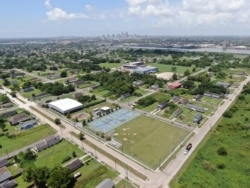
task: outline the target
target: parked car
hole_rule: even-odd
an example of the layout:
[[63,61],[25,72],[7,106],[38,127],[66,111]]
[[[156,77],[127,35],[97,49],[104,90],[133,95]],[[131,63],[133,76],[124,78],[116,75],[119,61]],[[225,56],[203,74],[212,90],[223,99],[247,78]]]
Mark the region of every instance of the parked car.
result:
[[190,142],[186,147],[185,152],[184,150],[184,155],[185,155],[191,150],[192,146],[192,144]]

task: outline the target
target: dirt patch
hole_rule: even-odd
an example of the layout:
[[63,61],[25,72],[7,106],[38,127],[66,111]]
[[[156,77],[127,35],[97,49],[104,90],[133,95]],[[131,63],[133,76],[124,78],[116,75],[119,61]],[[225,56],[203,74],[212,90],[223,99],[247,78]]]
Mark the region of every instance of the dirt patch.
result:
[[174,73],[172,72],[162,72],[164,73],[155,74],[157,78],[158,78],[166,80],[170,80],[172,77]]

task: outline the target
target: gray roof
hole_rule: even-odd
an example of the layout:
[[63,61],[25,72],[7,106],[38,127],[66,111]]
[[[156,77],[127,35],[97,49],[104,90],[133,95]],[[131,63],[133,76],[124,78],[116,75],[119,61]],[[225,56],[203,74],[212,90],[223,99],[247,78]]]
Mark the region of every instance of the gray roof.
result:
[[0,188],[12,188],[16,187],[17,184],[15,180],[11,180],[9,181],[10,180],[6,181],[1,184],[0,183]]
[[8,160],[7,159],[3,159],[1,160],[0,161],[0,167],[7,166],[8,164]]
[[55,144],[59,142],[61,139],[59,135],[55,134],[50,136],[49,135],[46,139],[45,137],[45,140],[48,146],[49,145],[50,146]]
[[75,159],[69,163],[65,166],[67,168],[72,172],[76,170],[82,166],[82,162],[78,159]]
[[100,184],[95,187],[96,188],[114,188],[114,184],[115,185],[112,181],[113,180],[107,178],[100,183]]
[[7,180],[13,176],[11,174],[6,167],[1,167],[0,170],[0,183],[1,183]]

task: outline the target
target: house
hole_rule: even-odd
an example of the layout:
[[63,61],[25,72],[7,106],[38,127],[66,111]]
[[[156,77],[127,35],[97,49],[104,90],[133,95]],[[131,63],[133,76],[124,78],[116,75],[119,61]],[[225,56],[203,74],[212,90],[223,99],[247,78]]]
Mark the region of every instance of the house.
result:
[[100,184],[95,187],[96,188],[114,188],[115,186],[115,184],[111,181],[113,180],[107,178],[100,183]]
[[157,107],[158,110],[162,110],[167,107],[168,103],[169,102],[160,102]]
[[27,92],[34,91],[34,88],[32,87],[27,87],[29,88],[25,88],[24,87],[23,92]]
[[193,119],[193,122],[197,124],[201,123],[200,122],[203,118],[202,114],[199,113],[198,115],[197,113]]
[[120,97],[121,101],[122,100],[126,98],[130,97],[130,93],[124,93],[126,94],[122,94]]
[[70,162],[66,165],[64,166],[67,168],[72,172],[76,170],[82,166],[83,165],[81,161],[77,158],[78,159],[74,159],[74,160]]
[[203,96],[204,95],[198,94],[193,98],[197,101],[201,101],[200,100]]
[[153,84],[155,85],[151,85],[151,89],[156,90],[160,89],[159,88],[159,85],[157,84]]
[[172,101],[175,103],[177,103],[180,99],[181,98],[177,96],[173,96],[171,100]]
[[101,114],[101,112],[99,108],[95,108],[94,110],[93,108],[93,111],[96,116],[100,116]]
[[0,168],[8,165],[9,163],[7,158],[3,159],[1,159],[0,162]]
[[0,188],[13,188],[17,186],[17,182],[14,180],[8,180],[0,184]]
[[197,111],[202,113],[206,112],[205,111],[204,107],[200,106],[192,105],[193,104],[188,104],[187,103],[186,108]]
[[72,77],[67,79],[67,83],[73,83],[77,81],[78,80],[77,77]]
[[74,82],[75,87],[76,86],[79,86],[85,84],[87,82],[83,80],[78,80]]
[[226,82],[218,82],[217,81],[216,86],[221,86],[225,88],[228,88],[232,85],[230,83]]
[[189,101],[189,99],[187,98],[183,98],[179,100],[178,103],[184,105],[186,105]]
[[31,150],[35,153],[37,153],[45,149],[58,143],[61,141],[61,137],[59,135],[55,134],[50,136],[49,136],[46,138],[36,143]]
[[1,108],[9,108],[13,106],[14,105],[10,102],[4,104],[3,105],[2,103]]
[[136,81],[134,81],[133,84],[135,86],[140,86],[144,84],[144,82],[140,80]]
[[8,118],[8,122],[12,125],[15,125],[21,122],[23,122],[29,120],[30,120],[30,119],[29,115],[28,115],[24,113],[20,113],[22,114],[18,114],[10,118]]
[[73,97],[76,99],[82,97],[84,95],[80,92],[77,92],[73,94]]
[[0,114],[0,118],[4,118],[18,114],[17,113],[17,111],[15,110],[11,110],[13,111],[8,111]]
[[177,82],[173,82],[173,83],[168,84],[168,90],[171,90],[176,89],[181,87],[181,83]]
[[5,167],[1,167],[0,170],[0,183],[1,183],[12,178],[12,176],[8,169],[6,168],[8,167],[3,166]]
[[29,120],[31,121],[22,122],[19,124],[20,130],[25,130],[29,129],[33,127],[37,124],[36,120]]
[[176,110],[173,114],[174,117],[176,118],[184,111],[180,108]]
[[221,94],[214,93],[208,92],[206,92],[202,95],[206,96],[219,99],[223,97],[223,95]]

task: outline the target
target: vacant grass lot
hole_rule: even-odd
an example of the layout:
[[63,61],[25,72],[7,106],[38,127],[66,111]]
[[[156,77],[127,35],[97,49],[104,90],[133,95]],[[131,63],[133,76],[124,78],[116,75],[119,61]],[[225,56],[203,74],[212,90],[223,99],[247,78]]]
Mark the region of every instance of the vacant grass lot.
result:
[[0,142],[2,146],[2,147],[0,150],[0,156],[5,154],[7,150],[8,154],[9,153],[16,150],[40,140],[47,136],[54,134],[55,134],[55,132],[50,126],[46,125],[41,125],[28,130],[24,131],[17,134],[15,138],[8,138],[5,136],[1,136],[0,138]]
[[174,65],[159,64],[157,63],[151,63],[147,65],[155,67],[157,67],[160,73],[161,72],[173,72],[172,67],[176,67],[176,71],[177,73],[182,74],[187,70],[190,70],[188,71],[192,72],[193,67],[178,66]]
[[[237,187],[245,188],[249,187],[250,183],[250,131],[249,123],[250,107],[250,96],[245,94],[245,100],[237,100],[236,102],[230,111],[234,111],[232,118],[224,118],[218,123],[217,128],[213,130],[198,149],[194,156],[185,166],[183,170],[176,178],[171,185],[172,188],[179,187],[194,188],[198,187],[229,188],[239,188]],[[218,153],[218,148],[224,148],[225,150],[224,155]]]
[[122,64],[120,63],[101,63],[99,64],[101,67],[112,68],[117,68],[122,66]]
[[133,120],[116,129],[116,134],[115,138],[119,140],[124,145],[120,147],[120,150],[130,155],[152,168],[157,168],[160,164],[180,142],[182,140],[187,136],[189,132],[187,131],[158,120],[145,116],[141,116]]
[[73,155],[72,157],[73,152],[75,152],[76,156],[79,157],[83,156],[84,154],[77,146],[72,144],[65,140],[61,140],[63,141],[58,144],[57,144],[52,147],[48,148],[37,154],[37,158],[34,164],[36,165],[34,166],[40,167],[44,166],[46,164],[47,167],[52,168],[57,165],[61,165],[61,162],[68,156],[72,158],[71,160],[73,159]]

